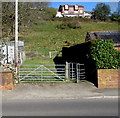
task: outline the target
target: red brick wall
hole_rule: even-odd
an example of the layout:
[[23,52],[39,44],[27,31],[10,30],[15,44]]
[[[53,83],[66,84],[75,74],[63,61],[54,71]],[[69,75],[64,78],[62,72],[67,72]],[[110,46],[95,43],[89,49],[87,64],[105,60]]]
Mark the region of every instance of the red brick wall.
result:
[[98,88],[120,88],[120,69],[98,69]]
[[120,47],[116,47],[114,48],[120,51]]
[[14,87],[14,80],[13,73],[11,72],[0,72],[1,81],[0,82],[0,90],[12,90]]

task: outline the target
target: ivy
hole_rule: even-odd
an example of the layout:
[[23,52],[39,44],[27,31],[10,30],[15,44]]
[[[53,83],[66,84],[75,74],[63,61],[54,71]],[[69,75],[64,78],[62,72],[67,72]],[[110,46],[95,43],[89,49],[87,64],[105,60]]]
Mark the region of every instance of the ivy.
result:
[[90,41],[91,43],[89,55],[89,57],[93,59],[96,63],[96,68],[99,69],[111,69],[120,68],[120,51],[118,51],[114,48],[113,41],[111,40],[106,39],[108,40],[98,39],[96,40],[92,40]]

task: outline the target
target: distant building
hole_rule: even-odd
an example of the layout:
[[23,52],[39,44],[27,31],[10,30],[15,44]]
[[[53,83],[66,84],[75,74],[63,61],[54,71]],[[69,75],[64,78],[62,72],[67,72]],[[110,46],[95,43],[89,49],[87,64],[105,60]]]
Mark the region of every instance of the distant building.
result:
[[88,11],[84,11],[84,17],[91,18],[92,14],[92,12]]
[[[9,41],[7,42],[0,42],[0,54],[3,55],[3,58],[0,58],[0,64],[14,64],[15,60],[15,42],[13,41]],[[19,64],[22,64],[25,59],[24,46],[24,41],[18,41],[18,50]]]
[[112,39],[113,40],[115,49],[120,50],[120,31],[95,31],[91,32],[87,32],[87,33],[85,41],[92,40],[94,40],[97,39],[95,40],[100,39]]
[[60,5],[56,15],[56,17],[71,17],[78,16],[91,18],[92,15],[90,11],[84,11],[84,6],[76,5],[78,4],[74,5],[70,5],[66,4],[67,5]]

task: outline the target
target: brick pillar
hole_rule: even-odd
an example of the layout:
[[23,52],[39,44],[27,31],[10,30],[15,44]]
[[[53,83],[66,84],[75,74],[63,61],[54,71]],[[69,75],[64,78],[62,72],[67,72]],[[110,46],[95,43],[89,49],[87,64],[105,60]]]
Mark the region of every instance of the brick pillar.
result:
[[12,90],[14,87],[14,79],[13,72],[0,72],[1,77],[0,80],[1,78],[0,85],[0,90]]

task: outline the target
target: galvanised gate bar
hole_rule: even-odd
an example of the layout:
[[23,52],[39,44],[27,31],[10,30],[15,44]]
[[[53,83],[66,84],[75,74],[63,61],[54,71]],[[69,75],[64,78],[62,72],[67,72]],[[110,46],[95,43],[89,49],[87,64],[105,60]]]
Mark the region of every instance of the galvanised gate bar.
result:
[[84,80],[85,78],[85,71],[84,64],[74,63],[67,63],[65,64],[49,65],[21,65],[19,68],[19,82],[37,83],[40,82],[64,82],[74,80],[77,82],[81,81],[79,80]]

